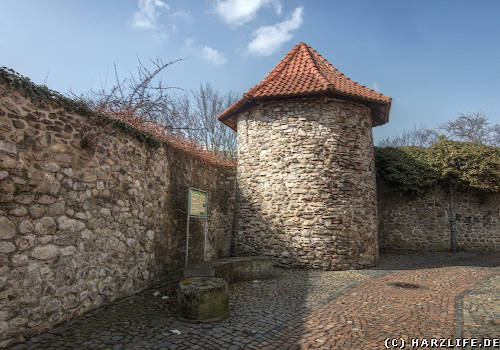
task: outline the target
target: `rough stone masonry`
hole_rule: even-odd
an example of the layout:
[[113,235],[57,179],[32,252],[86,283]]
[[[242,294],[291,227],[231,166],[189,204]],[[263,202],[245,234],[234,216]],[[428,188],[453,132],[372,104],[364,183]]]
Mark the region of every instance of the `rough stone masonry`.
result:
[[391,99],[377,92],[354,82],[343,75],[308,45],[299,42],[261,82],[219,116],[219,120],[238,132],[237,202],[236,221],[232,244],[234,255],[267,255],[275,257],[279,265],[337,270],[375,266],[378,259],[377,204],[372,127],[387,122]]
[[238,216],[233,241],[234,251],[242,254],[251,253],[275,256],[284,265],[331,269],[361,268],[376,265],[378,255],[376,193],[370,112],[366,106],[326,97],[317,97],[268,102],[238,116]]
[[[79,114],[49,100],[35,103],[22,89],[14,90],[0,79],[0,347],[44,330],[115,299],[133,294],[164,278],[168,272],[182,267],[184,261],[186,226],[187,188],[192,185],[209,192],[208,259],[228,256],[233,220],[235,169],[206,164],[166,144],[153,148],[110,125],[98,125],[93,118]],[[203,247],[201,221],[191,220],[190,260],[200,261]]]

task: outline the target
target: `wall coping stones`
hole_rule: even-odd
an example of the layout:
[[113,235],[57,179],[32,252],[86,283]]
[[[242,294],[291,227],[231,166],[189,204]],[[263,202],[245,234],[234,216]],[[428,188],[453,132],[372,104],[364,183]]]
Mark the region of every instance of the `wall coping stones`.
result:
[[212,277],[223,278],[227,283],[231,283],[243,281],[248,281],[272,278],[274,277],[273,262],[273,258],[266,256],[245,256],[243,257],[233,257],[218,259],[213,261],[200,263],[191,265],[183,269],[183,274],[185,278],[196,277]]

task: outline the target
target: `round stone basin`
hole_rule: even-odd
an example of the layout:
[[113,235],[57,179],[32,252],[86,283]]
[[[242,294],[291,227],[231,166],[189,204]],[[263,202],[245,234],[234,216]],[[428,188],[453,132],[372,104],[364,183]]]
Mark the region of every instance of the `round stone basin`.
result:
[[227,284],[225,280],[221,278],[209,277],[194,277],[183,280],[179,283],[177,291],[177,307],[179,318],[182,320],[195,323],[220,321],[229,317],[228,290]]

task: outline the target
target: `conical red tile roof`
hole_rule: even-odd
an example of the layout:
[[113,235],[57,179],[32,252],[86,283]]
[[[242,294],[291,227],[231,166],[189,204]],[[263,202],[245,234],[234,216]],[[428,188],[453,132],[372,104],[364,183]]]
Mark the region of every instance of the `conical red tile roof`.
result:
[[318,93],[331,93],[367,103],[372,107],[373,126],[384,124],[388,121],[388,115],[392,99],[380,93],[355,82],[340,72],[316,51],[301,41],[287,54],[261,82],[244,94],[242,98],[228,108],[218,116],[219,120],[236,130],[236,115],[245,105],[254,100],[292,96],[308,95]]

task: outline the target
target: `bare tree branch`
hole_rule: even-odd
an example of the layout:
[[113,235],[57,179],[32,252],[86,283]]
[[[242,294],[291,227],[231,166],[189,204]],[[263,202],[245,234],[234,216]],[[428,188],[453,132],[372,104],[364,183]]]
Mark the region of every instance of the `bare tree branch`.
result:
[[457,119],[445,123],[439,127],[439,129],[445,131],[450,138],[465,142],[469,142],[477,144],[495,145],[499,145],[499,143],[495,141],[497,131],[500,127],[499,125],[490,126],[488,118],[484,112],[473,112],[468,114],[460,113]]
[[190,139],[195,141],[206,150],[213,151],[224,157],[233,157],[236,153],[236,133],[217,120],[217,116],[237,99],[237,95],[233,93],[223,95],[213,89],[209,84],[201,85],[198,91],[172,98],[169,92],[173,89],[184,91],[184,89],[166,84],[160,75],[171,64],[181,61],[180,59],[165,63],[160,58],[149,60],[151,67],[145,66],[139,59],[136,74],[123,79],[119,77],[117,65],[114,63],[114,83],[112,87],[93,90],[86,94],[78,96],[70,92],[72,98],[76,98],[86,103],[91,107],[110,114],[123,114],[137,116],[145,122],[152,122],[162,126],[171,131],[179,131]]
[[47,72],[47,73],[44,80],[43,85],[44,85],[46,86],[48,78],[50,73],[50,68]]
[[405,130],[399,135],[392,137],[388,137],[382,140],[377,144],[380,146],[390,146],[394,147],[401,146],[413,146],[428,147],[437,142],[439,136],[437,132],[422,125],[418,129],[416,125],[410,130]]
[[213,89],[208,82],[204,85],[200,85],[199,90],[191,92],[191,97],[186,95],[179,99],[174,103],[176,113],[180,114],[182,120],[190,127],[187,131],[187,136],[203,146],[205,149],[213,151],[228,157],[233,157],[236,153],[236,133],[222,123],[217,120],[217,116],[221,113],[229,106],[237,100],[237,94],[230,92],[224,95]]
[[487,115],[483,112],[476,112],[472,113],[460,113],[456,119],[448,121],[440,126],[435,130],[421,126],[418,129],[415,125],[412,130],[403,130],[402,134],[392,137],[388,137],[382,140],[377,144],[380,146],[419,146],[428,147],[437,142],[439,135],[445,133],[448,138],[454,140],[494,146],[500,147],[500,124],[490,125]]

